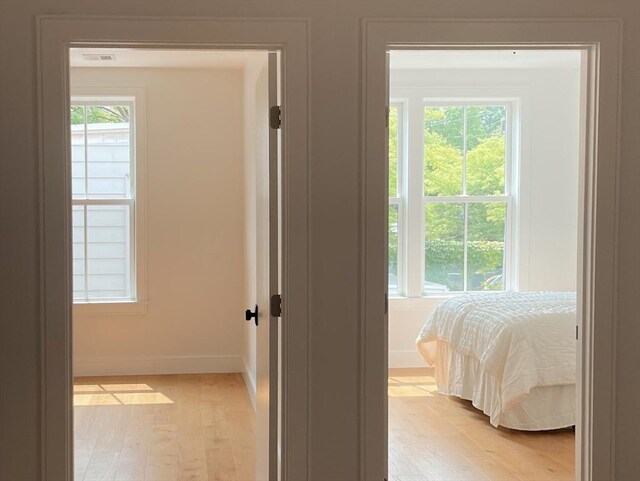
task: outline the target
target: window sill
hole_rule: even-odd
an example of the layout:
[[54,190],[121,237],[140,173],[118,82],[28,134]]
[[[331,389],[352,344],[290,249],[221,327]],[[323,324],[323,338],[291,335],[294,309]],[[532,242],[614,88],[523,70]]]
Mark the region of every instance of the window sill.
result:
[[136,315],[145,314],[148,309],[148,303],[143,301],[119,301],[117,302],[74,302],[72,310],[74,317],[116,316],[121,315]]
[[401,301],[405,300],[412,301],[416,300],[435,299],[445,299],[456,296],[466,294],[465,292],[452,292],[448,293],[429,294],[415,297],[409,297],[397,294],[389,294],[389,300]]
[[465,292],[451,292],[425,295],[418,297],[407,297],[394,294],[389,296],[390,308],[401,309],[408,309],[417,308],[430,305],[438,304],[448,299],[459,296],[482,293],[487,295],[491,295],[495,293],[499,293],[510,292],[508,291],[469,291]]
[[405,297],[397,296],[389,298],[389,309],[394,311],[399,310],[419,310],[432,308],[451,296],[442,297],[438,296],[418,297]]

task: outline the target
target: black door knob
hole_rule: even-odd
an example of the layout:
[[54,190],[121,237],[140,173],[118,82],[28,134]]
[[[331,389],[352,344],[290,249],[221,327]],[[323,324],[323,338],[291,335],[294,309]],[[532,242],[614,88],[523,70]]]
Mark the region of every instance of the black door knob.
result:
[[255,306],[255,311],[250,311],[252,310],[248,309],[245,311],[245,321],[250,321],[253,317],[256,326],[258,326],[258,305]]

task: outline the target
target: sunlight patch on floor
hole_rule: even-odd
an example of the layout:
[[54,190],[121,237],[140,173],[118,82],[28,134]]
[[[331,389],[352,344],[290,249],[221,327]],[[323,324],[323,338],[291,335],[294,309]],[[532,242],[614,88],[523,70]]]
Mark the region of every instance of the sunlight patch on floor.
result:
[[154,391],[154,389],[146,384],[76,384],[74,387],[74,406],[113,405],[138,405],[161,404],[172,404],[175,402],[162,393]]
[[417,397],[434,396],[437,392],[437,388],[435,380],[432,376],[398,376],[388,377],[388,397]]
[[389,397],[420,397],[433,396],[437,394],[437,388],[429,386],[395,386],[393,387],[389,386],[388,393]]
[[101,384],[101,387],[106,391],[112,392],[117,391],[155,391],[149,385],[143,383],[139,384]]

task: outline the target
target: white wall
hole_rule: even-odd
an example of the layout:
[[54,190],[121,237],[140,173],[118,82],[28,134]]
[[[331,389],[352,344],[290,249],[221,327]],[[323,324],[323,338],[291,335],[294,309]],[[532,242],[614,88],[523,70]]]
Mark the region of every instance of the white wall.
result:
[[74,318],[74,367],[76,375],[242,371],[244,288],[244,228],[243,105],[243,70],[173,69],[84,68],[72,70],[72,86],[141,87],[146,91],[147,260],[148,298],[147,312],[139,315],[114,315]]
[[[514,186],[517,203],[515,211],[519,221],[515,229],[515,246],[518,251],[516,270],[517,288],[522,291],[552,290],[562,291],[575,290],[577,278],[577,250],[579,130],[580,122],[580,70],[571,68],[538,68],[534,69],[472,69],[393,70],[391,76],[391,96],[398,89],[418,86],[427,87],[433,92],[445,92],[449,95],[468,95],[470,91],[490,96],[501,90],[509,97],[516,95],[520,98],[522,135],[519,185]],[[423,324],[442,299],[433,298],[391,299],[389,317],[389,367],[416,367],[424,365],[415,348],[415,340]]]
[[[41,479],[47,459],[41,449],[51,435],[42,429],[42,413],[57,414],[44,399],[42,299],[40,265],[44,248],[40,233],[42,208],[40,197],[38,88],[38,40],[36,26],[40,15],[156,17],[262,19],[265,23],[282,17],[308,20],[309,49],[309,182],[309,324],[309,385],[308,424],[299,428],[309,439],[307,480],[352,480],[361,478],[363,445],[360,438],[364,396],[360,344],[363,322],[360,271],[363,221],[361,151],[363,81],[362,77],[363,23],[368,18],[391,19],[485,19],[489,18],[530,19],[619,19],[624,23],[624,35],[620,37],[622,61],[620,79],[622,91],[619,196],[617,230],[619,264],[615,280],[617,287],[617,319],[614,336],[616,367],[611,373],[615,387],[616,424],[612,429],[615,460],[612,477],[621,480],[636,479],[640,469],[639,442],[640,370],[629,367],[637,365],[640,325],[637,321],[640,284],[640,199],[637,192],[640,182],[639,87],[640,71],[640,2],[624,0],[574,1],[521,0],[516,2],[489,0],[434,1],[364,1],[323,2],[262,0],[253,2],[219,1],[131,0],[127,2],[50,0],[0,1],[0,146],[0,325],[0,382],[0,410],[0,479],[27,481]],[[307,457],[295,461],[307,467]],[[306,159],[290,159],[295,164]]]

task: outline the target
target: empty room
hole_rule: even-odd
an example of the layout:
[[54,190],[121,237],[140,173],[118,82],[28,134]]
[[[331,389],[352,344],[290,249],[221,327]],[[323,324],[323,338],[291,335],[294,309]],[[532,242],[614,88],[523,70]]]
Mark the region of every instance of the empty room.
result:
[[195,479],[245,480],[256,478],[256,436],[264,435],[256,425],[256,384],[258,365],[257,328],[270,320],[255,307],[268,283],[269,180],[268,176],[269,144],[268,52],[251,51],[108,49],[76,48],[70,52],[70,125],[73,285],[74,463],[76,481],[109,479],[140,481]]

